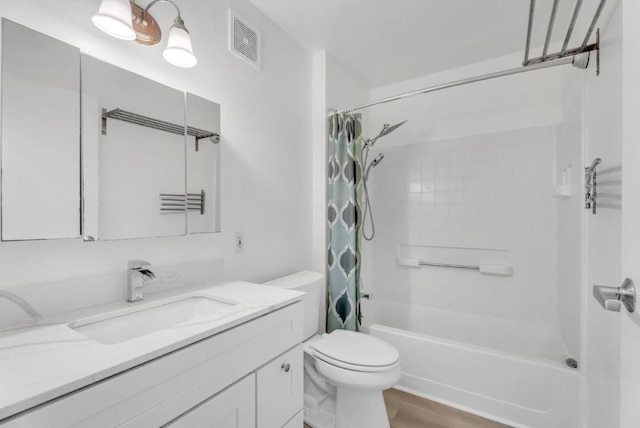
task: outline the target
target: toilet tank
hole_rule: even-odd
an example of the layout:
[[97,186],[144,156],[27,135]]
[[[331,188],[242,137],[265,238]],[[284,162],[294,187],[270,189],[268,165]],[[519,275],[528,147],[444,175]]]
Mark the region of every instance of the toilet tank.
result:
[[319,316],[321,308],[321,298],[324,298],[325,282],[324,276],[316,272],[308,271],[304,271],[272,280],[264,283],[264,285],[286,288],[306,293],[301,299],[303,304],[303,328],[304,340],[316,334],[319,328]]

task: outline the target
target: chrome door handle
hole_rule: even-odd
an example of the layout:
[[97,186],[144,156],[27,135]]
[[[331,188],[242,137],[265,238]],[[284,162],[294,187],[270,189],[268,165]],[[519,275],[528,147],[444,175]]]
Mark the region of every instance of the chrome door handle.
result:
[[626,277],[621,287],[615,287],[601,286],[597,285],[593,286],[593,295],[603,308],[607,310],[619,312],[623,304],[629,312],[634,312],[636,304],[636,293],[635,286],[632,280]]

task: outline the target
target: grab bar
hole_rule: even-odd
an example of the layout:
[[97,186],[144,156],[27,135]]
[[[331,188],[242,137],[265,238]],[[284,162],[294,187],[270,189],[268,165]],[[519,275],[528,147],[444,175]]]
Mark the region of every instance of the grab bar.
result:
[[425,266],[438,267],[458,269],[476,270],[480,271],[480,266],[462,265],[456,264],[438,263],[419,261],[418,264],[420,266]]
[[477,266],[473,265],[468,265],[444,263],[429,262],[410,258],[397,258],[397,265],[408,267],[415,267],[417,268],[425,266],[430,267],[437,267],[470,270],[476,270],[483,274],[487,274],[509,276],[513,274],[512,266],[508,265],[482,264]]

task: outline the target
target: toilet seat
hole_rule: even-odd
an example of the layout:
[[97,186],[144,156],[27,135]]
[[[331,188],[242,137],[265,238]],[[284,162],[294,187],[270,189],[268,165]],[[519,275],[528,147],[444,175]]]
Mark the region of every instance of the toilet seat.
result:
[[320,360],[342,369],[363,372],[383,372],[393,370],[399,363],[399,353],[395,348],[380,339],[361,333],[342,330],[336,330],[313,344],[312,349],[313,355]]

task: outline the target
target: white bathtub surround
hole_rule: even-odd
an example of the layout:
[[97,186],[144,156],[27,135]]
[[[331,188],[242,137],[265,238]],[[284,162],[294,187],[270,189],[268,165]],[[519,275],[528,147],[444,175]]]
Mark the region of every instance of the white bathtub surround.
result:
[[[572,273],[581,252],[566,254],[567,265],[559,267],[556,258],[559,251],[572,250],[567,245],[577,227],[563,230],[562,240],[558,240],[559,210],[572,201],[553,199],[558,150],[563,163],[573,160],[570,145],[581,139],[573,122],[563,126],[548,126],[384,148],[385,160],[372,179],[373,202],[379,207],[377,214],[378,234],[371,247],[370,279],[366,289],[375,297],[363,304],[364,321],[370,332],[394,345],[402,353],[403,371],[399,386],[417,394],[515,426],[579,427],[581,374],[579,370],[569,369],[564,361],[570,356],[580,361],[580,318],[569,314],[580,314],[580,298],[568,301],[565,292],[561,311],[558,272]],[[406,259],[465,266],[498,266],[505,275],[487,274],[478,270],[428,266],[408,267],[397,261]],[[560,316],[573,318],[561,328]],[[567,222],[569,214],[581,216],[573,210],[560,218]]]
[[[516,427],[566,428],[579,426],[576,416],[579,412],[580,375],[557,363],[534,358],[519,357],[512,354],[455,341],[447,340],[395,328],[374,324],[369,329],[371,334],[381,338],[395,346],[402,355],[403,373],[397,388]],[[426,357],[430,363],[425,364]]]
[[[379,234],[373,242],[370,266],[372,270],[367,290],[379,299],[519,322],[557,326],[557,298],[554,256],[556,248],[554,214],[556,200],[552,199],[554,180],[554,127],[542,127],[389,148],[379,147],[386,156],[371,180],[372,201],[377,208],[376,215]],[[460,264],[479,263],[486,254],[485,262],[512,265],[514,275],[504,277],[480,275],[476,272],[430,267],[407,269],[396,265],[396,258],[411,255],[400,251],[408,245],[429,248],[451,248],[454,255],[445,254],[447,262]],[[454,257],[457,247],[462,258],[458,260]],[[418,258],[431,257],[427,252]]]
[[403,373],[396,387],[424,397],[517,427],[579,428],[581,375],[579,371],[568,368],[563,361],[568,353],[559,330],[537,325],[502,320],[374,299],[367,310],[376,316],[369,316],[368,332],[387,341],[400,351]]
[[517,357],[531,358],[546,363],[562,366],[568,353],[559,330],[541,325],[502,320],[494,318],[430,308],[422,306],[373,299],[368,305],[368,326],[377,324],[412,332],[417,334],[457,343],[461,346],[475,346],[504,353]]
[[[36,327],[9,331],[0,334],[0,376],[3,380],[0,386],[0,420],[7,417],[97,382],[124,371],[285,306],[299,299],[301,294],[285,290],[277,290],[254,284],[239,282],[230,282],[223,285],[186,292],[174,291],[159,293],[138,304],[122,302],[80,310],[43,318]],[[232,304],[213,319],[202,321],[196,319],[174,327],[162,329],[123,342],[112,344],[103,344],[91,339],[68,325],[73,322],[81,324],[129,313],[141,307],[150,307],[188,298],[198,296],[224,301]]]

